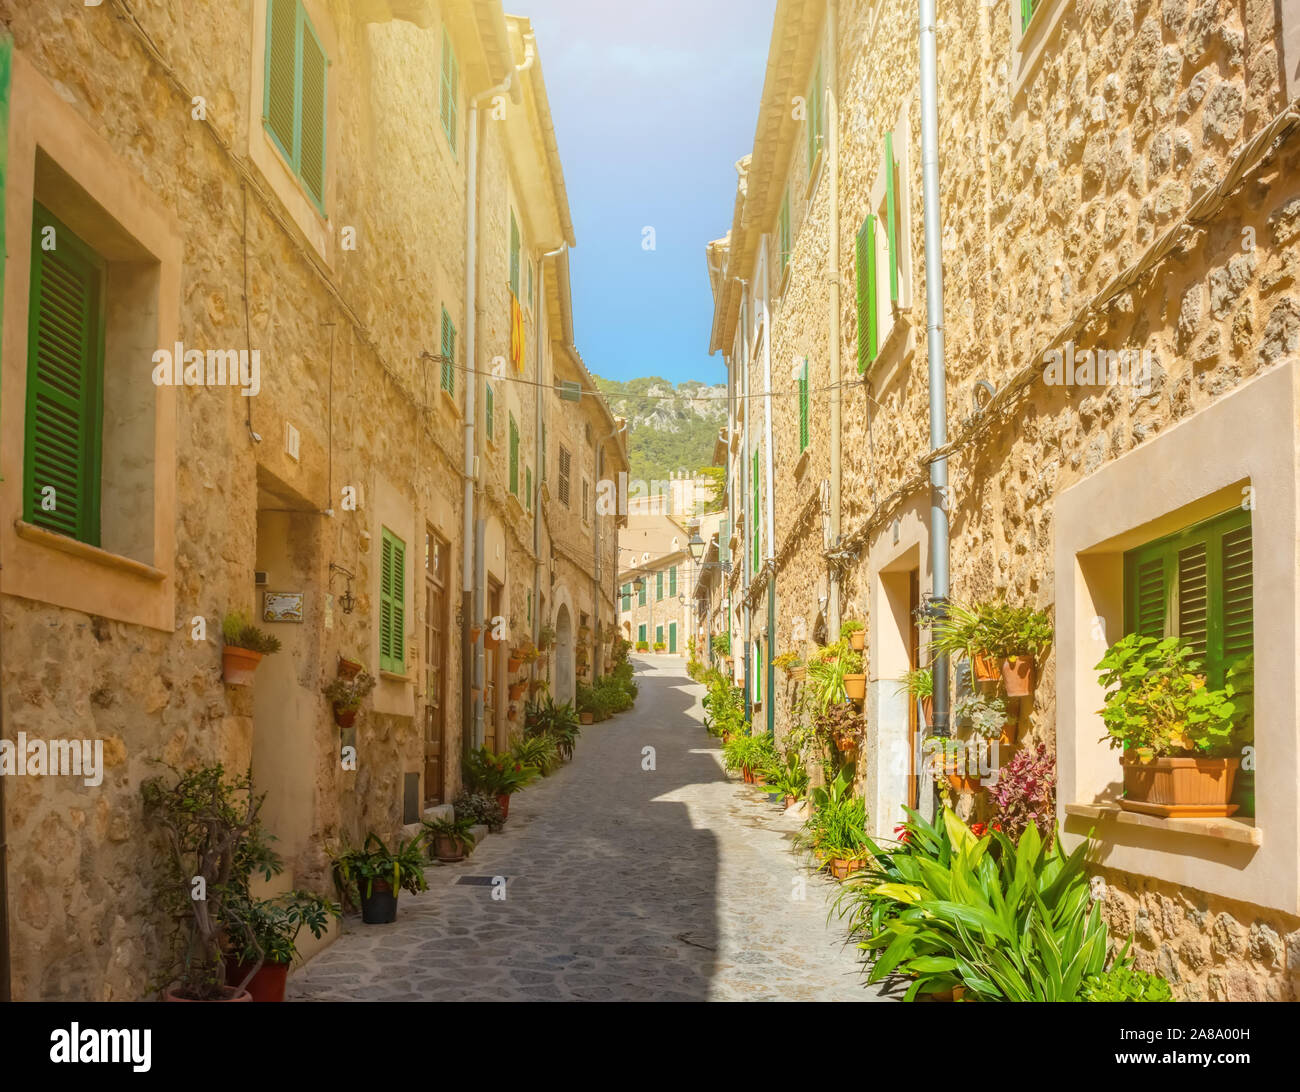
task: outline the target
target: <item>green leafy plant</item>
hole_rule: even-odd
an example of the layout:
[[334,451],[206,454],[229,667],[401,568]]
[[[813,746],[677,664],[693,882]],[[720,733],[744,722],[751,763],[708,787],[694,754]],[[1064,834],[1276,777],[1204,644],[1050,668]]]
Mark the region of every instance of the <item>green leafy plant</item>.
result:
[[370,898],[373,894],[375,881],[389,883],[394,896],[402,889],[414,894],[428,889],[424,873],[423,833],[410,838],[400,838],[392,850],[376,833],[370,832],[361,849],[346,848],[332,857],[334,881],[346,904],[359,908],[361,898]]
[[351,678],[335,678],[323,688],[323,693],[337,711],[343,712],[357,709],[376,684],[376,678],[363,670]]
[[820,647],[811,654],[808,660],[806,675],[815,712],[824,712],[828,706],[844,702],[847,698],[843,679],[850,674],[860,674],[862,669],[861,654],[851,649],[846,639]]
[[809,774],[798,751],[789,747],[781,758],[773,758],[763,770],[768,788],[781,797],[791,797],[799,801],[807,794],[810,780]]
[[942,654],[952,657],[969,657],[974,653],[991,654],[991,641],[984,628],[983,605],[972,606],[954,600],[947,603],[941,616],[933,621],[930,647],[932,657]]
[[764,733],[756,736],[745,733],[734,736],[723,748],[724,763],[727,769],[734,771],[747,768],[753,771],[763,771],[770,765],[775,756],[775,750],[772,738]]
[[917,698],[933,698],[933,678],[932,671],[927,668],[918,668],[906,672],[899,680],[899,689],[907,693],[914,702]]
[[774,667],[784,671],[788,671],[795,667],[800,666],[802,662],[797,654],[793,652],[785,652],[773,657],[771,662]]
[[913,978],[904,999],[912,1000],[920,993],[941,993],[962,985],[976,1001],[1069,1001],[1078,998],[1086,978],[1104,971],[1109,940],[1099,905],[1092,903],[1084,864],[1087,841],[1068,856],[1056,841],[1049,847],[1031,823],[1016,844],[997,831],[979,838],[950,809],[942,815],[950,845],[947,863],[909,854],[893,856],[900,878],[876,886],[873,893],[895,899],[903,909],[886,917],[881,929],[859,945],[875,959],[868,980],[873,983],[895,973]]
[[490,832],[500,832],[505,822],[500,803],[494,795],[463,790],[457,796],[453,803],[454,814],[458,819],[463,818],[469,820],[470,826],[485,825]]
[[715,655],[725,658],[730,656],[731,650],[730,632],[722,632],[710,636],[711,649]]
[[1111,968],[1098,974],[1090,975],[1084,982],[1077,1000],[1085,1002],[1172,1002],[1174,998],[1168,982],[1162,976],[1134,969],[1126,959],[1127,945],[1125,951],[1118,957]]
[[236,930],[231,935],[230,953],[238,963],[246,967],[263,963],[290,964],[297,954],[296,940],[305,925],[316,939],[320,939],[328,927],[330,917],[341,917],[341,906],[323,896],[303,890],[295,890],[271,899],[246,898],[233,903],[233,907],[247,925],[249,930]]
[[995,739],[1000,736],[1009,719],[1005,703],[1001,698],[976,692],[972,692],[958,699],[954,706],[953,714],[957,724],[967,726],[974,734],[987,739]]
[[1208,688],[1201,664],[1180,637],[1153,638],[1133,633],[1112,645],[1097,666],[1101,683],[1107,690],[1102,717],[1111,747],[1147,749],[1156,757],[1175,755],[1220,756],[1235,751],[1237,710],[1228,687]]
[[1017,607],[1001,602],[982,605],[980,609],[983,651],[999,659],[1008,660],[1030,655],[1040,660],[1045,655],[1053,640],[1053,627],[1049,613],[1024,606]]
[[829,786],[812,788],[810,799],[814,808],[796,838],[796,844],[828,858],[859,859],[870,852],[871,844],[866,833],[867,817],[863,797],[852,795],[853,779],[852,767],[846,764]]
[[223,644],[265,654],[272,654],[278,652],[282,646],[280,640],[268,634],[251,624],[244,612],[233,611],[226,614],[222,623]]
[[540,626],[538,631],[537,646],[539,650],[544,652],[552,647],[556,639],[556,632],[554,627],[548,623]]
[[856,633],[863,631],[865,627],[862,621],[857,619],[849,619],[842,622],[840,629],[840,637],[845,640]]
[[540,701],[527,703],[525,714],[525,734],[529,736],[545,736],[553,741],[560,759],[566,761],[572,758],[581,729],[579,715],[572,705],[567,703],[558,704],[548,696]]
[[527,735],[517,740],[511,747],[509,753],[516,762],[529,767],[536,767],[544,777],[548,775],[561,761],[556,739],[548,733],[537,735]]
[[475,838],[471,831],[478,821],[475,816],[456,813],[453,818],[424,819],[421,824],[429,851],[432,857],[437,839],[446,839],[461,847],[466,852],[472,850],[475,844]]
[[479,792],[494,796],[512,795],[526,787],[541,775],[537,767],[523,764],[507,752],[495,754],[485,745],[466,754],[462,764],[462,769],[465,786],[472,792]]

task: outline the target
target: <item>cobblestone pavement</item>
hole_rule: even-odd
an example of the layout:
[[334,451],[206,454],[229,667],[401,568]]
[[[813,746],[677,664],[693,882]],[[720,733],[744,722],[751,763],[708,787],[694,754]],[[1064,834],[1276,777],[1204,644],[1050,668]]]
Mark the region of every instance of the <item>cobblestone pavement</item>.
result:
[[[514,798],[504,833],[489,836],[464,863],[430,866],[428,893],[401,895],[396,923],[371,927],[350,916],[339,940],[290,977],[290,1000],[872,1000],[837,922],[826,922],[833,882],[804,872],[789,845],[797,824],[759,791],[727,779],[716,744],[703,730],[699,687],[687,677],[680,657],[637,658],[640,694],[633,710],[584,730],[574,761]],[[506,876],[505,900],[493,900],[491,887],[459,884],[459,878]],[[655,771],[642,770],[645,747],[654,747]],[[803,901],[791,897],[800,876],[808,883]]]

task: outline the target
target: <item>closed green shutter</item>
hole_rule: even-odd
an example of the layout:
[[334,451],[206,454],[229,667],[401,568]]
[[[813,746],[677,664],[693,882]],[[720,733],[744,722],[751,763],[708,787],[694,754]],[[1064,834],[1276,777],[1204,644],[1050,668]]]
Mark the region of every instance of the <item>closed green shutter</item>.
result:
[[663,599],[664,588],[663,571],[661,570],[656,572],[656,600],[658,601]]
[[[29,316],[24,475],[24,520],[97,547],[100,539],[100,476],[105,305],[105,265],[102,259],[40,205],[34,205]],[[47,238],[53,238],[53,249],[42,248]]]
[[677,566],[673,565],[669,572],[669,596],[673,597],[677,595],[677,581],[678,573]]
[[722,519],[720,523],[718,537],[718,558],[719,562],[724,564],[730,561],[730,519]]
[[268,0],[268,19],[264,105],[264,118],[267,127],[290,163],[294,162],[297,103],[297,34],[298,0]]
[[326,88],[327,60],[323,49],[309,21],[303,14],[301,58],[299,170],[303,183],[318,205],[323,207],[325,192]]
[[1022,33],[1027,28],[1037,4],[1038,0],[1020,0],[1021,18],[1021,29]]
[[809,360],[805,356],[798,383],[800,452],[806,450],[809,445]]
[[494,392],[491,384],[485,384],[485,430],[486,436],[490,439],[495,439],[494,426]]
[[858,371],[864,375],[877,356],[876,333],[875,249],[874,232],[874,216],[867,215],[855,240],[858,346]]
[[443,307],[441,321],[441,353],[442,357],[441,372],[441,386],[450,396],[455,397],[455,360],[456,330],[447,311]]
[[622,604],[621,609],[625,612],[631,610],[631,585],[627,583],[622,585],[621,593],[622,597]]
[[824,104],[825,94],[822,58],[819,56],[809,93],[807,107],[807,135],[808,143],[807,152],[808,168],[811,172],[824,137]]
[[663,625],[657,625],[655,629],[655,644],[658,646],[663,644]]
[[519,489],[519,432],[512,412],[509,416],[509,487],[512,494],[518,497]]
[[779,271],[781,276],[784,276],[791,254],[792,246],[790,204],[788,187],[779,212],[779,237],[780,259]]
[[895,162],[893,153],[892,132],[886,132],[885,137],[885,149],[884,166],[886,178],[886,209],[887,215],[886,240],[889,256],[890,300],[897,302],[899,297],[898,222],[896,200]]
[[404,624],[405,584],[404,560],[405,543],[387,529],[383,527],[381,546],[380,595],[380,669],[397,674],[405,674]]
[[1204,664],[1210,686],[1219,686],[1232,663],[1253,652],[1253,563],[1250,512],[1236,509],[1131,551],[1125,555],[1125,631],[1158,638],[1169,634],[1182,638]]
[[669,636],[668,645],[668,653],[676,653],[677,649],[677,627],[676,623],[670,623],[668,632]]
[[641,623],[638,628],[638,643],[643,644],[646,642],[647,627],[645,623]]
[[638,592],[638,605],[645,606],[647,602],[648,587],[643,577],[642,583]]
[[516,298],[520,296],[520,235],[515,215],[512,209],[510,217],[510,287]]
[[755,697],[754,701],[761,704],[763,691],[762,688],[762,678],[763,674],[762,665],[762,644],[761,640],[756,640],[754,644],[754,654],[755,658],[754,671],[754,675],[755,685],[754,689]]
[[532,507],[533,488],[532,479],[532,471],[531,467],[525,467],[525,506],[527,511],[532,512]]
[[444,25],[441,65],[440,94],[440,120],[452,151],[456,153],[457,143],[459,107],[458,98],[458,64],[447,28]]

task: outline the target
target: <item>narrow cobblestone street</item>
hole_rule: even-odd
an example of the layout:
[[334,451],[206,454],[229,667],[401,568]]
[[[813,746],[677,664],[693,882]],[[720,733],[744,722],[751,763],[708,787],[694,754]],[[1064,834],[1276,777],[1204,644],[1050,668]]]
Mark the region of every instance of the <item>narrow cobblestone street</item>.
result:
[[[871,1000],[876,996],[862,986],[853,950],[826,920],[831,883],[803,872],[789,844],[798,822],[785,818],[763,793],[727,780],[717,747],[703,729],[699,687],[688,679],[680,657],[639,660],[640,694],[633,710],[585,730],[573,762],[514,798],[505,832],[491,836],[463,864],[431,866],[428,893],[401,896],[396,924],[366,927],[350,916],[343,937],[290,979],[290,1000]],[[507,876],[506,900],[493,901],[491,887],[459,883],[463,878]],[[642,770],[642,750],[654,747],[656,770]],[[807,877],[806,899],[791,898],[797,876]]]

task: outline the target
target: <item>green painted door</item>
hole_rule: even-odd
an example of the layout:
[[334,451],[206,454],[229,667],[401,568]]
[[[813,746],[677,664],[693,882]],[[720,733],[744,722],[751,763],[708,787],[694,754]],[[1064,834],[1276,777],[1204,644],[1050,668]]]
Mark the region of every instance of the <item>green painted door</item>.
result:
[[675,654],[677,650],[677,628],[676,623],[669,624],[669,634],[668,651]]

